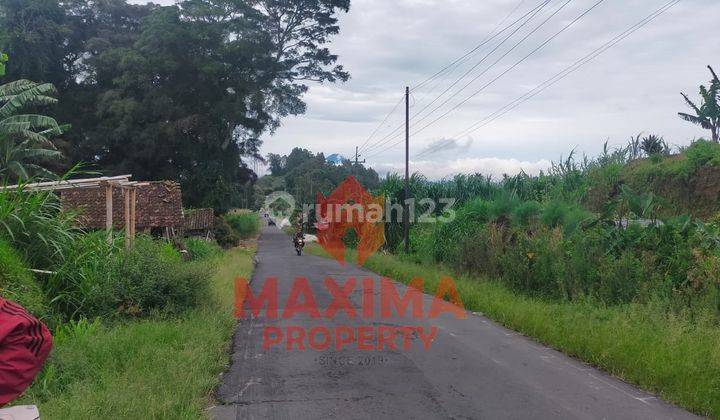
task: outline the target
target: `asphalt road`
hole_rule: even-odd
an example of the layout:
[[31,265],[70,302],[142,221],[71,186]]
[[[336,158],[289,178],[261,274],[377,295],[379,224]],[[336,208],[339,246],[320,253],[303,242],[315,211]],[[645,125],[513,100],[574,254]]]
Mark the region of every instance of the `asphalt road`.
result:
[[[219,404],[210,411],[214,419],[319,419],[323,418],[362,419],[448,418],[473,419],[681,419],[696,417],[656,397],[503,327],[480,315],[470,313],[466,320],[447,314],[431,321],[395,317],[351,318],[341,310],[332,319],[314,318],[304,313],[285,319],[269,319],[266,313],[240,320],[233,340],[231,365],[218,391]],[[380,279],[378,275],[351,265],[341,266],[337,261],[306,255],[296,257],[290,238],[272,226],[263,229],[257,254],[258,262],[251,285],[255,294],[260,292],[266,278],[277,277],[279,285],[280,315],[296,276],[307,276],[322,314],[333,300],[323,281],[328,275],[341,284],[351,277]],[[337,327],[391,327],[396,325],[436,326],[438,333],[427,350],[418,334],[408,335],[411,347],[403,350],[405,335],[399,335],[397,349],[359,350],[354,343],[336,351],[333,346],[324,351],[308,348],[287,350],[285,342],[263,349],[265,328],[301,327],[305,331],[322,325],[332,332]],[[363,292],[359,286],[348,296],[356,307],[361,308]],[[322,335],[317,335],[316,345],[320,346]],[[404,286],[398,286],[399,292],[404,293]],[[425,296],[426,305],[432,298]]]

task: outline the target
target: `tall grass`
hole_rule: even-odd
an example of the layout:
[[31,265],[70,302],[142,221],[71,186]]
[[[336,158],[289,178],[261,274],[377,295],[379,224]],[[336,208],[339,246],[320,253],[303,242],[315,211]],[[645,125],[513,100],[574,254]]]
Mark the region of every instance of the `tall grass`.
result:
[[185,263],[178,252],[168,243],[158,242],[148,237],[138,237],[133,248],[127,252],[122,248],[123,238],[118,237],[109,245],[103,232],[96,232],[81,236],[69,251],[65,260],[49,278],[46,288],[48,295],[53,297],[53,307],[68,319],[90,318],[101,316],[107,319],[144,316],[159,312],[165,314],[178,313],[198,305],[199,301],[206,298],[208,286],[206,268],[202,262]]
[[247,239],[253,237],[259,233],[260,225],[260,220],[257,213],[249,211],[235,211],[224,216],[224,218],[241,239]]
[[50,315],[47,300],[43,291],[39,285],[35,280],[31,272],[16,251],[10,247],[8,243],[0,239],[0,296],[13,301],[23,306],[38,318],[45,319]]
[[197,238],[189,238],[184,241],[184,243],[192,259],[197,261],[209,259],[210,258],[219,256],[222,251],[216,242],[209,241]]
[[252,257],[254,250],[236,248],[213,261],[212,270],[205,270],[210,279],[210,295],[198,306],[170,319],[153,317],[149,319],[106,325],[101,322],[81,320],[69,323],[56,331],[54,349],[46,368],[23,398],[18,403],[37,404],[44,418],[51,419],[142,418],[165,419],[194,419],[207,417],[206,407],[210,404],[212,390],[219,384],[219,376],[227,364],[227,350],[235,322],[233,315],[234,279],[238,277],[248,278],[253,268]]
[[80,233],[74,226],[74,214],[62,210],[58,197],[54,194],[49,192],[34,192],[26,191],[22,184],[17,190],[0,192],[0,237],[5,239],[17,250],[21,253],[26,262],[36,269],[48,269],[65,259],[64,251],[70,247]]

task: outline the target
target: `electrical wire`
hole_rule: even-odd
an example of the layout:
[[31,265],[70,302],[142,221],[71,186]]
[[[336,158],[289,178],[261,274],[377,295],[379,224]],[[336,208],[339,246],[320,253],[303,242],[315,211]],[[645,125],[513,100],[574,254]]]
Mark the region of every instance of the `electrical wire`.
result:
[[[596,58],[654,20],[681,1],[682,0],[672,0],[667,3],[658,9],[628,28],[588,54],[579,59],[569,66],[547,79],[531,90],[473,124],[466,129],[451,137],[452,138],[459,138],[465,135],[468,135],[489,124],[536,96],[576,71]],[[414,157],[418,158],[436,152],[440,151],[444,148],[445,144],[441,144],[430,148],[419,153]]]

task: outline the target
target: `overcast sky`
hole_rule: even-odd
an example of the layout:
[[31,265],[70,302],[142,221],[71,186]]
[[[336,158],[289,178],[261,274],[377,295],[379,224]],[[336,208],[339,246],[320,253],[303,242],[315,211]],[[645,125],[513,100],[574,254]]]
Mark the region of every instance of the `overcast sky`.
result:
[[[630,136],[640,132],[661,134],[670,144],[687,144],[694,138],[706,135],[703,130],[677,118],[677,111],[687,111],[679,92],[684,91],[696,99],[698,85],[710,79],[707,64],[720,66],[720,38],[717,34],[720,0],[683,0],[663,15],[555,85],[486,126],[458,138],[454,136],[552,76],[664,5],[668,0],[605,0],[546,46],[444,118],[411,138],[411,168],[435,179],[460,172],[493,174],[516,173],[521,169],[534,174],[574,148],[579,152],[596,156],[607,139],[613,145],[625,144]],[[352,0],[350,12],[340,17],[341,32],[330,47],[353,77],[345,84],[312,86],[306,97],[308,112],[302,116],[286,118],[275,135],[264,137],[263,153],[289,153],[294,146],[352,157],[355,146],[362,145],[398,101],[406,85],[415,86],[480,43],[512,10],[517,9],[504,23],[509,24],[540,4],[542,0]],[[440,109],[413,127],[419,129],[483,87],[599,0],[574,0],[491,69],[487,68],[524,36],[568,0],[553,0],[533,19],[448,93],[454,93],[481,72],[486,72]],[[447,77],[413,92],[411,114],[418,111],[485,56],[509,31],[472,55]],[[365,152],[369,164],[382,172],[402,167],[404,150],[401,144],[388,150],[378,146]],[[403,121],[400,106],[368,144],[377,143]],[[413,157],[432,144],[444,144],[440,151]],[[431,110],[448,98],[447,94],[425,111]]]

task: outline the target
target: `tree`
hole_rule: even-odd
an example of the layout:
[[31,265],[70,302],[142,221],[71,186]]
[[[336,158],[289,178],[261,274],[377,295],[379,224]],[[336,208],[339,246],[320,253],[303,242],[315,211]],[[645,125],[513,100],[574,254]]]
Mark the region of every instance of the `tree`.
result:
[[51,136],[61,134],[61,128],[54,119],[46,116],[34,114],[19,114],[20,111],[30,106],[55,104],[57,100],[49,95],[55,93],[55,88],[50,84],[38,84],[23,79],[0,86],[0,176],[9,177],[14,180],[29,178],[33,173],[52,178],[53,174],[41,166],[40,162],[47,159],[58,158],[61,154],[49,139]]
[[274,101],[271,106],[280,117],[305,113],[306,106],[300,97],[309,89],[305,82],[346,82],[350,76],[341,65],[335,65],[339,56],[332,54],[326,46],[332,36],[339,33],[339,27],[336,15],[338,11],[349,12],[350,0],[308,0],[304,1],[286,0],[251,0],[247,2],[256,13],[248,13],[249,19],[258,26],[255,30],[269,37],[272,48],[272,61],[277,72],[271,91]]
[[58,1],[54,0],[2,0],[2,21],[0,33],[0,43],[12,61],[12,65],[8,69],[8,77],[12,80],[22,79],[41,80],[60,86],[66,80],[68,73],[65,67],[67,47],[65,40],[69,33],[70,29],[66,24],[65,14]]
[[700,85],[701,105],[699,106],[692,102],[686,94],[681,93],[685,101],[694,111],[695,115],[684,113],[678,113],[682,119],[691,122],[711,131],[712,140],[716,142],[720,142],[720,81],[711,66],[707,66],[714,78],[710,81],[710,88]]
[[[367,190],[371,190],[379,186],[379,177],[375,170],[366,167],[361,164],[356,165],[348,160],[344,160],[339,166],[328,162],[322,153],[313,154],[310,150],[295,147],[288,156],[269,154],[268,159],[271,175],[263,178],[256,187],[256,197],[262,198],[270,192],[280,190],[284,190],[293,195],[297,203],[302,204],[315,203],[317,192],[321,193],[327,196],[350,175],[354,176]],[[256,206],[263,203],[256,200]]]
[[[63,107],[58,107],[54,116],[73,125],[66,142],[57,144],[71,162],[82,161],[93,164],[107,174],[132,173],[136,179],[176,179],[181,182],[186,206],[210,206],[220,209],[246,202],[256,177],[246,163],[248,159],[260,160],[261,135],[275,131],[283,117],[305,112],[302,96],[308,90],[307,82],[342,82],[350,77],[325,46],[338,31],[336,13],[349,10],[349,0],[258,1],[254,0],[184,0],[173,6],[129,5],[126,0],[70,1],[36,0],[3,0],[0,4],[0,47],[22,62],[15,74],[56,82]],[[18,16],[32,23],[26,26]]]

